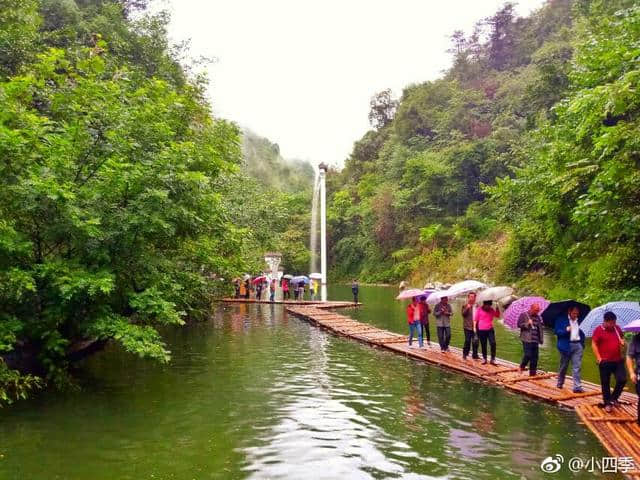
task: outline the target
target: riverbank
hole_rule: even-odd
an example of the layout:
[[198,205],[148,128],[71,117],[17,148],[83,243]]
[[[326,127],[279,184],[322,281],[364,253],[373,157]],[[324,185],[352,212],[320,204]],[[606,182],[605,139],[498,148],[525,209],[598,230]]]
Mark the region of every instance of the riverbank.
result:
[[541,267],[524,271],[518,274],[514,273],[511,256],[513,247],[511,235],[504,232],[495,232],[486,239],[473,241],[458,250],[454,249],[436,248],[423,252],[412,260],[406,279],[408,284],[419,288],[428,283],[440,282],[445,283],[455,283],[462,280],[475,279],[491,285],[507,285],[512,286],[518,296],[536,295],[544,297],[552,301],[574,298],[593,306],[601,305],[608,302],[625,300],[638,301],[638,290],[631,288],[614,290],[605,288],[595,288],[583,283],[576,273],[574,263],[568,263],[563,271],[548,271]]

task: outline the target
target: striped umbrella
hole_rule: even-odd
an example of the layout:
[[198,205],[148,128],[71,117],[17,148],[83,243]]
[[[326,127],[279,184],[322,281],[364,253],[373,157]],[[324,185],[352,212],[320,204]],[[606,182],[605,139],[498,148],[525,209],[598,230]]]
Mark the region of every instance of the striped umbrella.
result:
[[540,307],[540,311],[542,311],[551,303],[543,297],[531,296],[527,296],[519,299],[510,304],[510,305],[506,310],[504,314],[504,323],[508,328],[517,329],[517,323],[521,313],[528,312],[531,306],[532,305],[537,303]]
[[581,324],[580,327],[587,337],[591,337],[596,327],[602,324],[605,312],[613,312],[617,318],[616,324],[622,328],[632,321],[637,320],[640,312],[640,304],[637,302],[611,302],[595,308],[589,312],[585,319]]

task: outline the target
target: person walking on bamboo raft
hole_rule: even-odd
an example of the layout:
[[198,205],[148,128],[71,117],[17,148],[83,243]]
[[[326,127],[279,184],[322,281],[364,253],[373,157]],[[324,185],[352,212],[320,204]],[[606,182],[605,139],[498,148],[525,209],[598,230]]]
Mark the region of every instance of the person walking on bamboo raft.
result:
[[491,351],[491,358],[490,362],[492,365],[496,365],[495,361],[497,346],[496,347],[495,331],[493,327],[493,320],[500,317],[499,307],[493,308],[491,300],[484,300],[481,308],[476,310],[474,318],[475,326],[480,342],[483,358],[482,364],[487,364],[487,342],[489,343]]
[[[625,345],[621,329],[616,324],[617,317],[614,313],[609,311],[604,314],[603,324],[598,326],[594,331],[592,338],[592,346],[599,368],[604,407],[605,411],[610,414],[612,407],[619,405],[619,398],[624,388],[626,381],[626,372],[620,349]],[[611,392],[610,385],[610,375],[614,375],[616,382],[613,392]]]
[[421,307],[421,314],[420,321],[422,332],[423,339],[425,339],[430,346],[430,337],[429,314],[432,312],[427,302],[427,296],[421,296],[419,303]]
[[272,279],[269,286],[269,290],[270,294],[269,299],[270,302],[274,302],[275,301],[276,285],[276,280],[274,279]]
[[422,348],[423,346],[423,339],[420,320],[421,318],[422,305],[418,302],[418,297],[413,297],[411,303],[407,307],[407,319],[409,326],[409,336],[408,343],[411,348],[414,332],[416,332],[418,339],[419,347]]
[[524,372],[525,368],[529,363],[529,375],[533,376],[537,375],[537,368],[539,353],[539,345],[543,344],[543,321],[540,315],[540,305],[534,302],[530,307],[528,312],[524,312],[520,315],[517,325],[520,329],[520,336],[523,346],[523,357],[520,366],[520,372]]
[[640,333],[636,333],[630,343],[627,352],[626,363],[629,375],[635,387],[636,392],[639,397],[637,407],[637,422],[640,426]]
[[463,329],[465,337],[463,349],[463,360],[466,360],[470,351],[472,350],[472,359],[479,359],[478,352],[478,347],[479,345],[477,333],[474,323],[474,316],[476,308],[476,292],[472,292],[468,294],[466,304],[462,306]]
[[559,317],[555,322],[554,330],[557,337],[557,348],[561,356],[560,365],[557,382],[557,388],[563,388],[565,378],[570,361],[572,365],[573,389],[573,393],[584,393],[581,384],[581,367],[585,343],[585,334],[579,327],[579,308],[573,305],[568,311],[567,316]]
[[451,325],[450,321],[452,314],[452,308],[448,301],[448,297],[444,296],[440,300],[436,305],[434,309],[434,314],[436,321],[436,325],[438,341],[442,352],[449,351],[449,346],[451,338]]

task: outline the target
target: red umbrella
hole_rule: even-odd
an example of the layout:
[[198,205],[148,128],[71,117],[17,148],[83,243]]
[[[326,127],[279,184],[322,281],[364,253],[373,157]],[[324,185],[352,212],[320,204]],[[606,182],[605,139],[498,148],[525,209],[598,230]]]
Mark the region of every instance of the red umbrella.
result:
[[260,276],[253,279],[252,283],[255,284],[262,283],[266,281],[266,276]]

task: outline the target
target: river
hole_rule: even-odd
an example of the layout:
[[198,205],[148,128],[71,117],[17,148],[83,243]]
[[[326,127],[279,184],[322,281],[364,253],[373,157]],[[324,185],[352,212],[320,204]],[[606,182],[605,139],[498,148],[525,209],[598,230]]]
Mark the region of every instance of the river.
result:
[[[532,400],[442,369],[326,333],[286,314],[282,306],[258,305],[217,306],[208,322],[163,331],[174,358],[167,366],[139,359],[113,346],[83,362],[78,372],[81,389],[63,394],[50,392],[0,411],[0,480],[109,479],[163,479],[306,478],[347,479],[372,478],[449,478],[488,479],[551,478],[540,470],[541,459],[556,454],[586,458],[607,456],[594,435],[577,422],[575,413]],[[361,298],[366,306],[346,314],[391,330],[405,332],[403,304],[394,300],[395,288],[361,287]],[[497,326],[498,356],[518,361],[522,350],[517,335]],[[541,351],[541,368],[556,369],[557,353],[552,341]],[[349,299],[349,287],[331,287],[331,299]],[[585,357],[585,378],[597,379],[592,356]],[[462,337],[455,319],[452,345],[460,345]],[[562,470],[552,478],[582,478]]]

